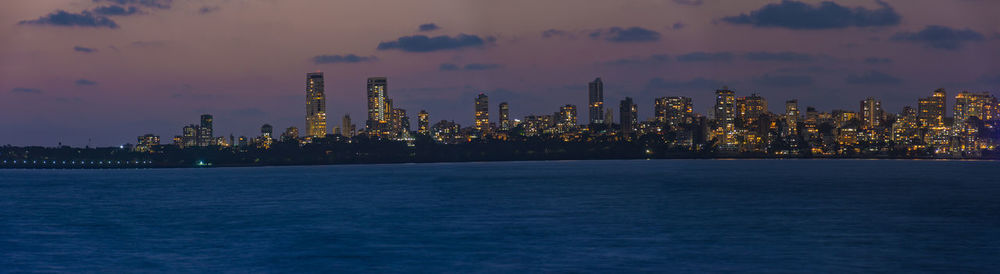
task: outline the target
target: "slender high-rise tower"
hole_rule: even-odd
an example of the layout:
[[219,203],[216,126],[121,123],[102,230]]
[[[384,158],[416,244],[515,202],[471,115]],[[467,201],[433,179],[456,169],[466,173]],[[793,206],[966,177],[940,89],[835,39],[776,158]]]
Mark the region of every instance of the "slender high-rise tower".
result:
[[503,102],[499,104],[499,117],[500,123],[499,121],[501,131],[507,131],[511,128],[509,116],[509,105],[507,102]]
[[869,97],[864,100],[860,102],[860,109],[859,114],[861,122],[861,129],[872,129],[880,127],[884,114],[881,105],[880,101],[872,97]]
[[324,86],[323,72],[307,73],[306,86],[306,128],[308,137],[320,138],[325,136],[327,132],[326,101]]
[[620,120],[621,134],[627,138],[630,138],[632,134],[634,134],[636,125],[638,124],[638,117],[637,106],[630,97],[625,97],[625,99],[620,102],[620,114],[619,118]]
[[197,146],[208,146],[213,145],[214,136],[213,129],[213,116],[209,114],[203,114],[200,118],[200,126],[197,133]]
[[716,103],[714,109],[715,118],[721,126],[728,131],[732,130],[735,124],[735,95],[734,91],[728,89],[728,87],[724,87],[721,89],[716,91]]
[[387,77],[371,77],[367,79],[367,117],[366,126],[369,133],[380,135],[387,132],[388,128],[388,124],[392,115],[389,100],[387,93]]
[[603,83],[601,78],[597,78],[592,82],[590,82],[588,86],[589,92],[589,124],[599,124],[604,123],[604,117],[603,104],[604,100],[603,91]]
[[480,93],[475,100],[475,115],[474,119],[475,123],[474,127],[476,131],[480,132],[484,132],[489,131],[490,125],[489,126],[488,96],[482,93]]
[[786,127],[783,135],[787,137],[788,136],[794,136],[799,135],[797,125],[800,120],[800,113],[797,100],[788,100],[785,104],[785,119]]
[[430,132],[429,115],[425,110],[421,110],[418,114],[418,130],[417,130],[419,134],[427,134]]

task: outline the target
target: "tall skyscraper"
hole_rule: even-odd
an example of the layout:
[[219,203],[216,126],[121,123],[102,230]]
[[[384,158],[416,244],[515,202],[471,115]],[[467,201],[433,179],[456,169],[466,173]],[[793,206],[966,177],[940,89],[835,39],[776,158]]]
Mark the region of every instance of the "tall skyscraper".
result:
[[678,125],[689,122],[688,120],[693,114],[693,107],[691,98],[687,97],[678,97],[663,97],[655,99],[655,117],[658,122],[662,123],[666,123],[670,125]]
[[489,126],[488,96],[482,93],[480,93],[475,99],[474,126],[475,130],[479,132],[484,132],[489,131]]
[[719,141],[718,144],[720,150],[725,151],[735,151],[739,144],[737,138],[735,126],[735,92],[724,86],[721,90],[716,90],[716,100],[714,108],[714,114],[717,125],[713,133]]
[[307,136],[315,138],[320,138],[325,136],[327,132],[327,120],[326,99],[324,87],[324,79],[322,71],[313,73],[307,73],[306,86],[306,124]]
[[946,114],[946,91],[942,87],[933,91],[931,97],[919,98],[918,105],[917,118],[920,124],[925,127],[939,127],[944,126],[944,118]]
[[860,102],[860,110],[859,114],[861,119],[861,129],[872,129],[880,127],[882,123],[884,117],[884,113],[880,101],[872,97],[869,97],[864,100]]
[[625,99],[620,102],[620,123],[621,131],[622,135],[628,138],[634,134],[636,127],[638,123],[637,106],[630,97],[625,97]]
[[383,135],[388,133],[388,124],[392,115],[387,90],[387,77],[371,77],[367,79],[367,111],[368,117],[366,124],[368,134]]
[[421,110],[418,114],[418,128],[417,130],[419,134],[427,135],[430,131],[429,118],[429,113],[425,110]]
[[506,102],[501,102],[499,105],[499,109],[500,131],[509,131],[511,127],[509,116],[509,104]]
[[735,122],[735,95],[734,91],[728,89],[728,87],[724,87],[721,89],[716,91],[716,102],[714,108],[715,119],[719,122],[720,126],[730,129],[732,128]]
[[797,100],[788,100],[785,104],[785,113],[784,117],[786,125],[784,136],[794,136],[798,135],[798,130],[797,126],[800,119],[800,113]]
[[197,131],[198,131],[197,144],[199,146],[208,146],[213,145],[214,141],[213,132],[213,116],[209,114],[203,114],[200,118],[200,126]]
[[604,116],[603,105],[604,101],[603,88],[603,84],[602,80],[598,76],[594,81],[589,83],[588,87],[589,107],[589,124],[600,124],[604,123]]

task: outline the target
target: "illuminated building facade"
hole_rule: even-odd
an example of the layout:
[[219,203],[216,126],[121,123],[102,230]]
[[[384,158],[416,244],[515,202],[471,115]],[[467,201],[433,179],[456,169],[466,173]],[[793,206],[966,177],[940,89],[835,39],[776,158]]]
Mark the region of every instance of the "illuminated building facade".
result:
[[511,128],[511,121],[509,115],[509,104],[506,102],[501,102],[498,107],[499,107],[499,127],[501,131],[509,131]]
[[716,98],[714,108],[716,127],[714,131],[714,135],[718,141],[718,148],[723,151],[735,151],[738,147],[739,143],[737,139],[735,124],[735,92],[726,87],[715,91]]
[[156,135],[152,134],[145,134],[137,138],[137,144],[134,148],[135,151],[140,152],[154,152],[159,147],[160,143],[160,137]]
[[405,109],[399,108],[392,108],[392,121],[391,126],[394,136],[404,136],[409,132],[410,128],[410,121]]
[[200,125],[197,129],[197,145],[203,147],[205,146],[216,145],[214,141],[213,122],[213,116],[209,114],[203,114],[200,118]]
[[258,148],[265,149],[269,149],[273,143],[273,127],[268,124],[263,124],[260,130],[261,135],[256,138],[254,142]]
[[[891,137],[892,141],[898,146],[906,147],[907,146],[916,144],[919,139],[920,141],[920,120],[918,112],[909,106],[905,106],[902,112],[897,115],[897,120],[892,124],[891,133],[892,131]],[[933,118],[928,121],[933,121]]]
[[557,114],[556,123],[557,127],[564,131],[577,125],[577,106],[569,104],[568,105],[562,106]]
[[919,122],[923,127],[940,127],[945,125],[944,119],[946,115],[946,90],[940,88],[934,91],[930,97],[920,98],[918,101],[918,112],[917,114]]
[[954,128],[960,128],[964,127],[967,120],[971,117],[975,117],[983,121],[988,121],[997,120],[997,99],[987,92],[975,93],[965,91],[956,94],[954,110]]
[[860,102],[860,109],[859,113],[861,122],[861,129],[873,129],[881,127],[884,114],[880,101],[872,97],[869,97]]
[[604,102],[603,83],[600,77],[596,79],[588,84],[589,114],[589,124],[600,124],[604,123],[604,113],[603,106]]
[[198,142],[197,136],[199,131],[198,126],[193,124],[183,127],[181,142],[180,147],[192,147],[197,146]]
[[461,142],[464,138],[461,133],[461,125],[452,121],[442,120],[434,124],[431,128],[431,134],[435,140],[439,142],[450,143],[454,143]]
[[366,130],[369,135],[381,136],[388,135],[389,131],[389,125],[392,113],[388,94],[387,81],[387,77],[371,77],[367,79],[367,115]]
[[483,133],[488,132],[490,127],[489,117],[488,96],[482,93],[481,93],[475,98],[474,113],[474,128],[476,132]]
[[429,117],[429,113],[425,110],[421,110],[418,114],[418,126],[417,130],[418,134],[426,135],[430,132]]
[[659,122],[674,126],[691,123],[691,119],[693,114],[693,106],[691,98],[687,97],[678,97],[663,97],[655,99],[654,105],[655,111],[655,119]]
[[753,128],[754,126],[760,118],[762,116],[768,113],[768,104],[766,99],[756,93],[752,93],[751,95],[737,98],[735,105],[735,112],[737,124],[744,128]]
[[798,123],[800,120],[800,113],[797,100],[788,100],[785,104],[785,113],[784,117],[786,126],[783,135],[787,137],[790,136],[798,136]]
[[313,138],[320,138],[325,137],[327,130],[327,117],[326,100],[324,82],[324,77],[322,72],[317,72],[313,73],[307,73],[306,82],[306,124],[307,136]]
[[734,91],[728,89],[728,87],[724,87],[721,89],[716,91],[716,99],[714,109],[715,118],[721,126],[730,130],[734,127],[735,119],[735,95]]

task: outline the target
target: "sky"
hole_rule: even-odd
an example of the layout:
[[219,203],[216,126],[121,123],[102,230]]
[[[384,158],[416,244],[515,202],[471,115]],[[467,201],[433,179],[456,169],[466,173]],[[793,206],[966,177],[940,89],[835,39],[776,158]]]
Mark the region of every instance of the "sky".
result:
[[350,113],[355,124],[364,125],[366,77],[388,76],[388,95],[415,120],[416,112],[427,110],[432,121],[453,120],[467,126],[472,120],[475,95],[488,94],[494,118],[499,102],[509,102],[512,117],[552,113],[568,103],[580,107],[578,121],[586,121],[587,83],[600,76],[605,83],[605,104],[617,112],[618,102],[628,95],[637,102],[641,119],[651,118],[654,97],[685,96],[693,98],[696,113],[710,113],[715,89],[727,86],[741,96],[757,93],[768,99],[771,111],[782,112],[784,100],[797,99],[801,108],[857,110],[860,100],[870,96],[881,99],[886,110],[895,113],[938,88],[947,88],[950,97],[961,90],[997,92],[1000,82],[1000,1],[982,0],[845,0],[841,1],[683,0],[582,1],[578,0],[336,1],[314,0],[6,0],[0,12],[0,145],[79,146],[115,146],[136,141],[136,136],[153,133],[168,141],[204,113],[214,114],[216,135],[256,136],[265,122],[279,131],[290,126],[304,128],[305,73],[320,71],[325,73],[329,125],[338,127],[342,116]]

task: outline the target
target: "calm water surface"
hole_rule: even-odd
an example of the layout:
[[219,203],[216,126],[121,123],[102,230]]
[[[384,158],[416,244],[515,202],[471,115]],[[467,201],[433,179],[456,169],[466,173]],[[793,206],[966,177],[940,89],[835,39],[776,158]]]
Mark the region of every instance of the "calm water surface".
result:
[[144,170],[0,170],[0,272],[515,272],[961,272],[1000,272],[1000,162],[962,161],[786,160],[638,160],[628,161],[517,162]]

